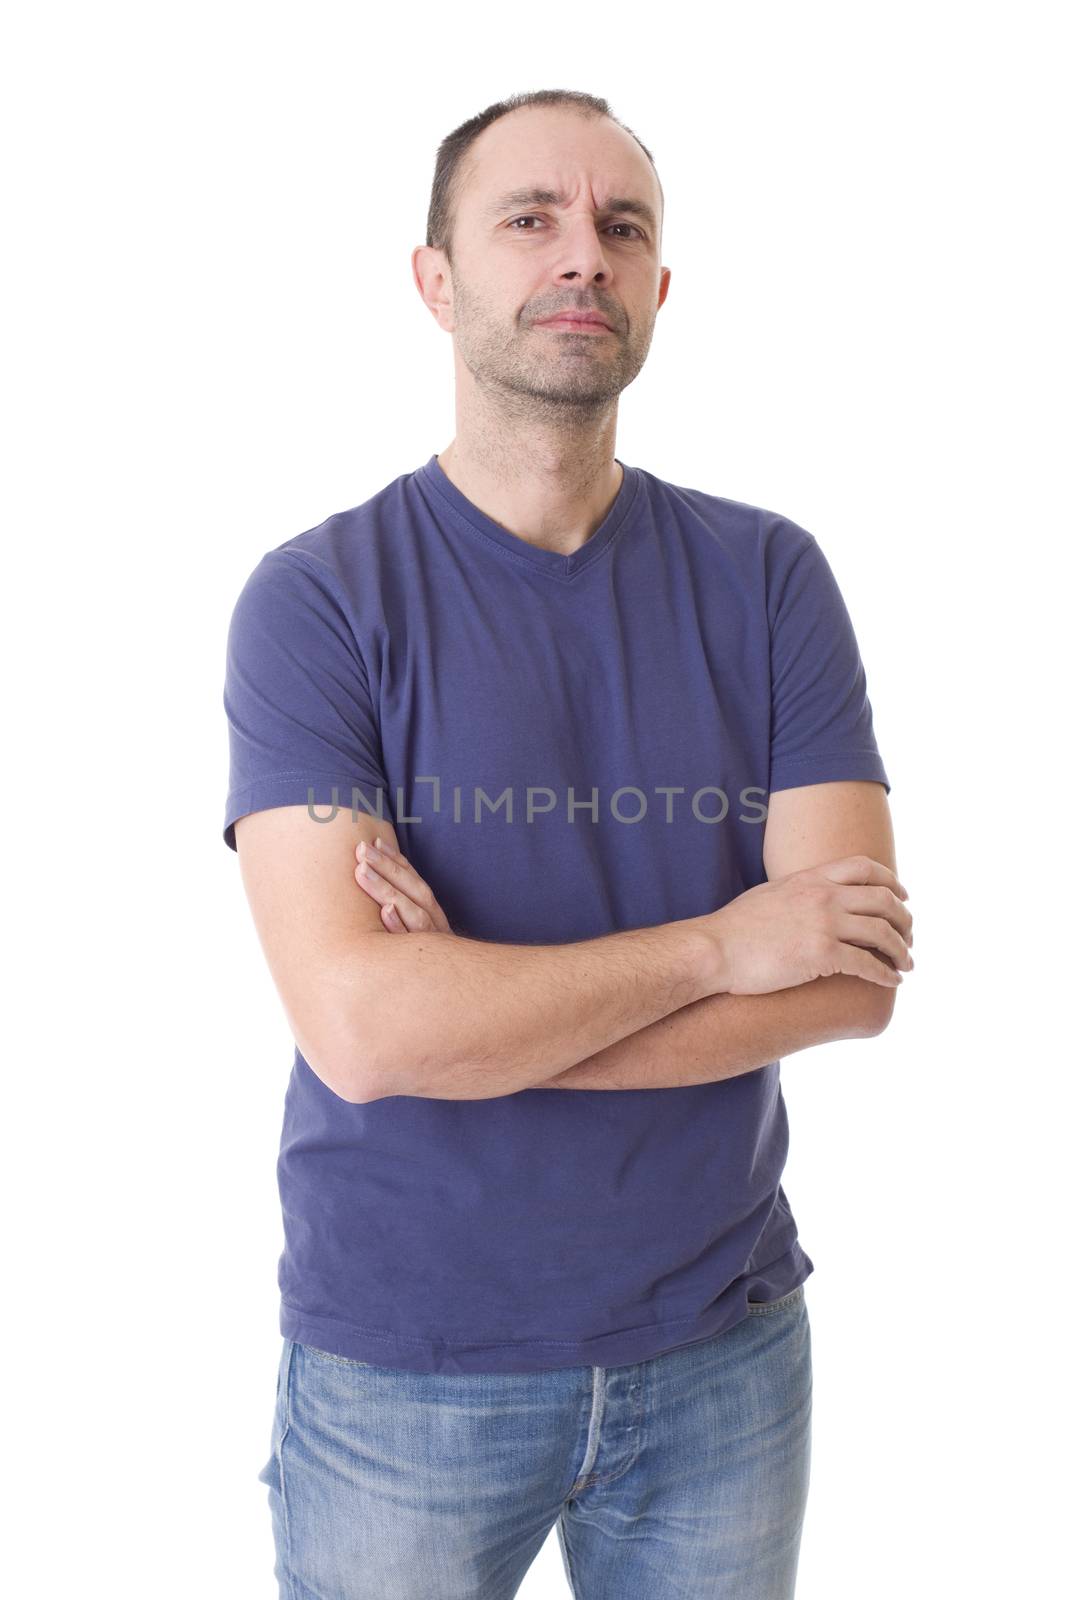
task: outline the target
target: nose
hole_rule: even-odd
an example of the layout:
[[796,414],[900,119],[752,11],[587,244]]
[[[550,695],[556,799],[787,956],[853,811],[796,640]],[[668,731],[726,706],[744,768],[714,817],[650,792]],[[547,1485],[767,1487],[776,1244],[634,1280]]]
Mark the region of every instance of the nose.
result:
[[603,285],[611,281],[612,269],[606,254],[601,233],[592,218],[575,218],[562,230],[560,243],[558,264],[555,275],[559,280],[568,282],[581,281]]

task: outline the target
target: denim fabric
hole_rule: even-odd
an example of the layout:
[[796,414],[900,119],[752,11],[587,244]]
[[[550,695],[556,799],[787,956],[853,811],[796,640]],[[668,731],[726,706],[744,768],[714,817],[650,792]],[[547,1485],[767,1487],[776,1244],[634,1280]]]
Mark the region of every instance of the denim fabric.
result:
[[422,1373],[352,1360],[283,1338],[269,1459],[257,1476],[268,1486],[280,1600],[511,1600],[553,1526],[574,1600],[696,1600],[789,1600],[793,1597],[809,1478],[812,1400],[811,1338],[803,1283],[777,1301],[749,1302],[747,1316],[720,1334],[633,1365],[585,1366],[522,1373]]

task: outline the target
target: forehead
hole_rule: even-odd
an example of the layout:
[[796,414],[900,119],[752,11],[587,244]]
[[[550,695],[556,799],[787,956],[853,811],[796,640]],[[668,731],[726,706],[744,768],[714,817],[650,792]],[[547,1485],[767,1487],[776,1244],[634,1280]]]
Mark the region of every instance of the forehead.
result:
[[469,204],[484,218],[512,196],[538,192],[561,197],[558,203],[565,204],[590,188],[596,205],[606,206],[613,197],[624,196],[645,204],[658,217],[659,198],[654,174],[648,159],[634,139],[610,119],[600,116],[587,118],[562,108],[528,107],[506,114],[486,129],[468,150],[468,170],[463,187]]

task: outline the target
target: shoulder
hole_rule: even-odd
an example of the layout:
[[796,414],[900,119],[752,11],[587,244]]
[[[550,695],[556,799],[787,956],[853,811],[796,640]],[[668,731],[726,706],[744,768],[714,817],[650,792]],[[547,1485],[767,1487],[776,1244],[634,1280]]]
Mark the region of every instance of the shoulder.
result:
[[381,603],[388,584],[388,575],[404,564],[404,547],[410,543],[413,514],[410,474],[402,475],[359,504],[335,513],[263,552],[248,577],[244,589],[276,594],[281,603],[328,599],[346,611],[360,612],[368,606],[373,612]]
[[689,486],[673,483],[642,469],[653,517],[659,525],[676,526],[683,537],[712,547],[717,554],[750,570],[754,566],[770,576],[785,571],[816,542],[812,534],[797,521],[767,506]]
[[400,476],[358,504],[332,514],[324,520],[276,546],[269,554],[284,553],[308,565],[325,567],[339,577],[348,577],[355,562],[376,561],[384,552],[384,547],[401,541],[414,504],[414,494],[411,486],[412,472]]

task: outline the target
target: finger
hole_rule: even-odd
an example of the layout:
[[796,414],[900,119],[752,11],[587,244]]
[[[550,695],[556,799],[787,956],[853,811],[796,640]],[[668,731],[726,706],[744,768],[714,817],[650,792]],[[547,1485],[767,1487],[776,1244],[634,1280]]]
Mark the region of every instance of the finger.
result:
[[386,877],[376,872],[368,863],[358,861],[353,873],[358,886],[379,904],[381,910],[387,902],[394,902],[400,898],[400,891],[390,884]]
[[413,899],[421,903],[429,896],[429,886],[408,866],[404,866],[394,857],[385,852],[371,851],[361,844],[357,849],[356,876],[369,883],[382,882],[396,887]]
[[847,911],[855,914],[876,915],[882,916],[896,927],[908,945],[912,944],[913,916],[889,887],[846,887],[841,888],[839,899],[840,906]]
[[[357,881],[367,894],[378,903],[381,911],[390,903],[394,906],[405,931],[433,931],[433,923],[425,909],[388,882],[382,875],[375,873],[370,877],[373,870],[360,864],[355,873]],[[391,931],[400,931],[392,921],[386,924]]]
[[861,977],[884,987],[897,988],[903,981],[903,973],[886,964],[875,954],[858,946],[846,943],[840,946],[841,956],[838,970],[842,973]]
[[433,896],[429,886],[409,864],[402,862],[395,856],[386,852],[378,851],[361,843],[357,848],[357,860],[400,889],[411,899],[422,905],[429,911]]
[[410,863],[397,846],[383,836],[375,836],[374,843],[377,848],[385,852],[402,864],[410,866]]
[[911,969],[915,963],[902,936],[890,922],[878,916],[857,916],[846,914],[834,928],[835,935],[844,941],[882,951],[902,971]]
[[379,879],[392,886],[425,911],[428,919],[426,926],[439,931],[451,931],[447,919],[438,904],[428,883],[408,864],[385,852],[377,852],[373,858],[367,859],[366,855],[359,858],[356,869],[357,880],[369,886]]
[[394,911],[394,918],[386,917],[386,925],[392,933],[432,933],[434,926],[430,921],[429,914],[405,894],[401,894],[396,890],[389,890],[389,904],[381,908],[385,912]]
[[389,932],[420,932],[433,931],[428,915],[422,907],[418,906],[407,897],[397,891],[387,890],[388,899],[382,908],[382,918]]
[[883,885],[889,888],[902,900],[908,898],[908,894],[895,873],[887,866],[866,855],[858,854],[836,859],[808,870],[814,871],[838,883],[856,885]]

